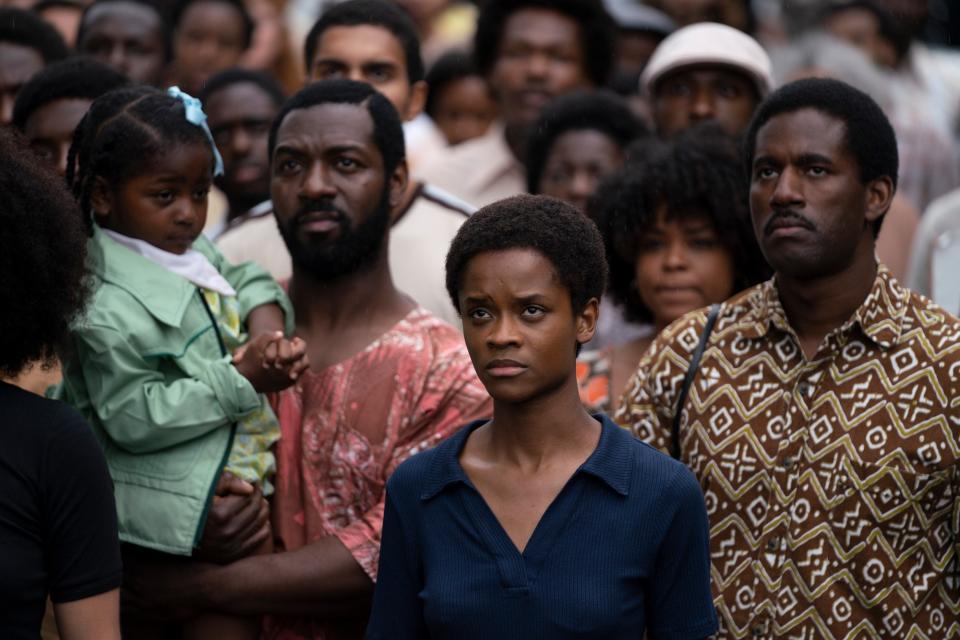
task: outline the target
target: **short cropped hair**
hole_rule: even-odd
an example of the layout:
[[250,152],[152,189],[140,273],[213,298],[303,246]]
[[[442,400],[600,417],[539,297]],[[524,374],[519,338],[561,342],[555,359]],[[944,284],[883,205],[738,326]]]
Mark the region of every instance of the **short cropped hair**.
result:
[[278,131],[284,120],[292,111],[306,109],[323,104],[350,104],[361,106],[369,113],[373,123],[373,139],[382,156],[386,176],[390,176],[405,157],[404,136],[400,116],[390,101],[369,84],[345,79],[336,79],[312,83],[303,88],[284,103],[272,124],[269,136],[269,155],[272,162]]
[[[856,159],[859,168],[861,184],[866,184],[883,176],[890,177],[895,189],[897,184],[899,159],[896,136],[891,124],[881,108],[870,96],[842,81],[823,78],[808,78],[789,83],[771,94],[759,105],[746,132],[744,146],[744,158],[747,174],[751,176],[758,131],[774,117],[804,109],[813,109],[843,121],[845,128],[845,140],[848,149]],[[880,231],[883,215],[874,224],[874,236]]]
[[425,78],[429,89],[424,110],[429,116],[434,116],[439,95],[447,86],[465,78],[474,77],[482,77],[471,55],[465,52],[453,50],[446,53],[436,60],[427,73]]
[[580,41],[586,74],[596,86],[604,86],[614,67],[615,46],[617,31],[615,23],[605,9],[601,0],[488,0],[481,8],[477,23],[474,42],[474,54],[480,72],[487,76],[496,64],[504,28],[510,16],[517,11],[528,8],[545,9],[561,14],[576,22],[580,30]]
[[328,29],[335,27],[373,26],[383,28],[392,34],[400,43],[404,51],[408,81],[411,85],[424,79],[424,65],[421,54],[420,41],[416,27],[411,18],[398,7],[387,0],[347,0],[326,10],[312,27],[305,40],[304,47],[304,59],[305,67],[308,71],[312,68],[314,56],[322,36]]
[[623,99],[612,93],[604,91],[581,91],[557,97],[545,106],[536,123],[532,128],[527,141],[526,167],[527,173],[527,188],[530,193],[540,193],[539,184],[553,145],[560,136],[570,131],[594,131],[604,134],[623,150],[635,139],[649,132]]
[[736,142],[721,131],[716,124],[696,125],[669,142],[653,138],[639,142],[628,151],[629,158],[624,167],[604,180],[588,206],[588,214],[596,220],[604,238],[610,270],[609,292],[614,300],[623,305],[627,319],[636,322],[652,322],[653,316],[640,297],[635,285],[635,266],[643,237],[656,221],[658,210],[665,206],[669,221],[702,215],[709,219],[733,261],[735,292],[767,279],[770,271],[757,243],[748,208],[748,182],[740,161]]
[[66,58],[69,52],[68,47],[57,30],[32,11],[11,7],[0,7],[0,42],[6,42],[29,48],[38,51],[46,64]]
[[32,361],[50,362],[64,339],[71,324],[82,313],[88,292],[86,273],[86,234],[77,206],[62,179],[43,164],[16,131],[0,129],[0,223],[4,231],[0,235],[0,308],[0,374],[13,377]]
[[178,0],[173,6],[171,14],[171,24],[175,32],[178,29],[184,14],[190,6],[204,2],[219,3],[228,5],[235,9],[239,15],[243,24],[244,33],[243,48],[248,49],[251,45],[255,26],[254,22],[246,6],[242,0]]
[[213,94],[227,87],[237,84],[243,84],[247,83],[256,85],[279,107],[286,99],[285,93],[279,83],[272,75],[262,72],[237,67],[224,70],[215,74],[205,82],[197,97],[205,105]]
[[70,58],[52,64],[36,74],[26,83],[18,94],[13,111],[13,125],[22,131],[29,117],[38,109],[52,102],[63,99],[88,99],[92,101],[111,90],[127,85],[129,81],[123,74],[108,66],[94,60],[83,58]]
[[574,313],[581,312],[591,298],[600,299],[605,288],[607,269],[602,238],[594,223],[567,203],[547,196],[518,195],[487,205],[475,213],[463,224],[452,242],[446,260],[446,287],[455,307],[460,311],[459,294],[465,272],[471,259],[481,253],[514,249],[531,249],[540,253],[552,263],[558,279],[568,291]]
[[95,0],[87,6],[80,20],[76,41],[77,50],[82,52],[81,47],[88,29],[87,22],[89,14],[96,8],[109,3],[126,3],[143,7],[152,12],[157,16],[164,49],[164,57],[168,62],[173,58],[172,29],[170,17],[165,6],[160,4],[158,0]]

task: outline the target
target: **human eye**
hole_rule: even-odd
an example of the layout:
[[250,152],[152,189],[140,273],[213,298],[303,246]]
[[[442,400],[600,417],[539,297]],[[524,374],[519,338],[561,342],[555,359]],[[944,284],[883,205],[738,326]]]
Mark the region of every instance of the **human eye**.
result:
[[278,173],[282,175],[292,175],[298,172],[301,166],[299,162],[294,158],[286,157],[278,160],[276,164]]
[[729,99],[739,98],[742,93],[740,86],[731,82],[721,82],[716,85],[716,93],[720,96]]
[[487,309],[480,307],[479,307],[468,310],[468,315],[469,318],[475,321],[482,321],[490,319],[492,316]]
[[689,246],[696,249],[714,249],[717,245],[717,238],[711,235],[705,235],[701,236],[697,236],[689,239],[688,242]]
[[175,198],[175,194],[173,190],[167,189],[163,189],[157,191],[152,194],[153,199],[155,200],[160,204],[164,206],[168,205],[173,202]]
[[386,65],[376,65],[369,68],[366,73],[367,79],[373,84],[386,82],[392,79],[393,75],[391,68]]
[[200,201],[206,200],[209,194],[210,189],[209,185],[205,185],[194,190],[192,195],[195,200]]
[[643,252],[651,252],[662,248],[663,244],[662,239],[655,237],[645,237],[640,239],[638,246],[639,250]]
[[807,168],[807,173],[811,176],[817,178],[827,176],[828,172],[826,168],[819,166],[812,166]]
[[523,310],[523,317],[530,319],[538,319],[542,317],[546,312],[545,308],[539,305],[526,305]]
[[772,167],[764,165],[756,167],[754,171],[755,179],[764,180],[768,180],[776,177],[777,173]]
[[693,93],[689,82],[679,79],[675,79],[666,82],[664,86],[664,93],[669,96],[678,97],[688,97]]
[[314,79],[336,79],[345,77],[345,71],[343,67],[339,65],[319,65],[315,68],[314,75]]
[[356,159],[345,156],[341,156],[336,159],[335,163],[338,168],[344,171],[350,172],[360,168],[360,163]]

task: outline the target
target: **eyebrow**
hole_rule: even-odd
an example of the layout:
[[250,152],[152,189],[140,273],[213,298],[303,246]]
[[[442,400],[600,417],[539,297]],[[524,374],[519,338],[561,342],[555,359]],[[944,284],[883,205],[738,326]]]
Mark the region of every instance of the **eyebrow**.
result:
[[816,153],[804,153],[798,159],[798,163],[802,165],[823,164],[832,165],[834,160],[824,155]]

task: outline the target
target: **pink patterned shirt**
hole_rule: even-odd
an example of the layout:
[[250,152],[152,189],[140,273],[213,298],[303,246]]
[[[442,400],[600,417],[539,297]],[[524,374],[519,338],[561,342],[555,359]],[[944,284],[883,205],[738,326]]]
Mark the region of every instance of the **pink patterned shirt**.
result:
[[[413,454],[432,447],[470,421],[492,415],[492,402],[475,373],[459,331],[419,307],[359,354],[319,372],[306,372],[294,386],[275,396],[273,404],[281,426],[281,438],[276,451],[278,471],[272,509],[274,533],[281,550],[294,550],[328,535],[336,535],[372,579],[376,579],[386,482],[398,465]],[[267,620],[265,637],[280,640],[306,639],[323,640],[362,638],[365,620],[331,622],[302,616],[273,616]]]

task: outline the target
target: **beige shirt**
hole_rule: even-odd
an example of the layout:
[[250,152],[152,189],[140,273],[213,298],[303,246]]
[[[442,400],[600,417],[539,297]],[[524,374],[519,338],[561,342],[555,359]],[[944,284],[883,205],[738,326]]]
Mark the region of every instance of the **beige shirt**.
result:
[[486,135],[440,151],[419,171],[419,175],[427,182],[440,188],[477,207],[481,207],[501,199],[526,192],[525,168],[513,155],[506,142],[502,122],[491,126]]
[[[456,327],[460,326],[459,317],[447,293],[445,283],[445,260],[451,241],[473,208],[432,186],[422,185],[408,208],[393,225],[390,235],[389,262],[393,280],[397,288],[410,296],[421,306]],[[291,260],[273,215],[269,213],[249,219],[223,233],[216,241],[217,246],[227,259],[234,263],[253,261],[263,267],[277,280],[287,280],[292,274]]]

